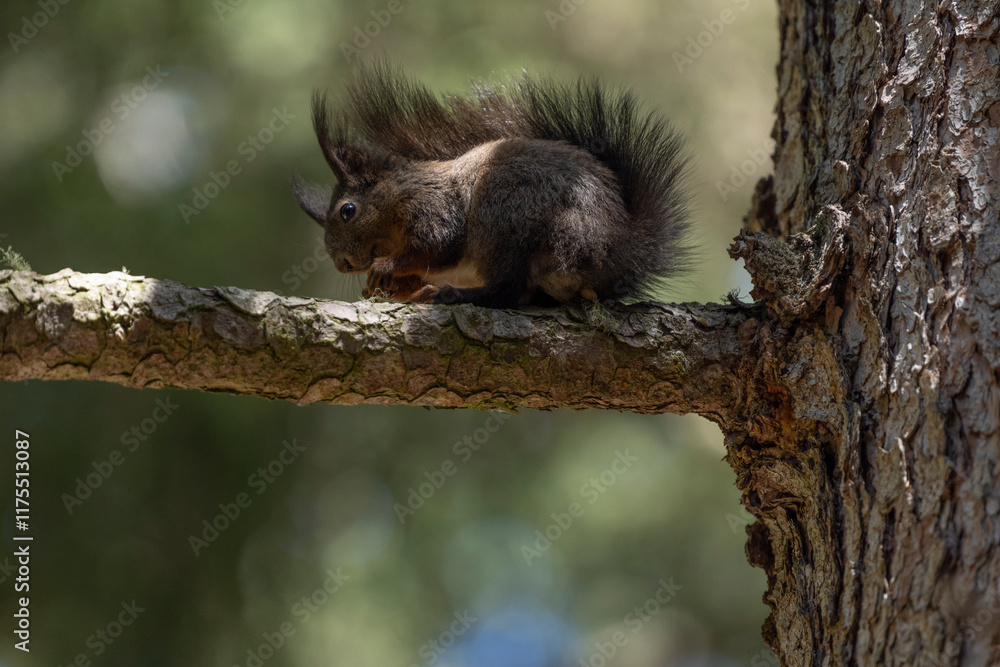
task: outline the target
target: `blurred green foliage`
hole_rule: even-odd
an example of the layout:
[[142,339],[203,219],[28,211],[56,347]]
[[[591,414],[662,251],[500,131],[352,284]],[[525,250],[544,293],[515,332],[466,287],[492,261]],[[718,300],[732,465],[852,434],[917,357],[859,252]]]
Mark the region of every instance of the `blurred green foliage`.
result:
[[[12,463],[14,428],[32,434],[32,653],[16,652],[8,629],[0,649],[0,665],[69,665],[81,655],[95,665],[492,665],[775,665],[761,650],[763,574],[748,567],[743,552],[745,520],[717,428],[701,419],[590,412],[528,412],[508,419],[477,411],[431,411],[402,407],[303,407],[248,398],[173,391],[134,391],[99,383],[0,384],[4,458]],[[196,285],[230,285],[306,296],[357,299],[361,285],[341,278],[318,250],[319,230],[292,204],[287,185],[291,172],[329,181],[308,121],[309,92],[316,87],[338,89],[353,49],[366,59],[386,54],[436,90],[460,92],[474,79],[526,69],[568,80],[590,72],[631,87],[688,135],[693,156],[699,269],[663,298],[712,301],[729,289],[749,285],[724,252],[746,210],[754,181],[771,168],[753,157],[769,153],[777,38],[772,5],[739,1],[575,0],[490,3],[444,0],[348,2],[167,2],[163,0],[40,1],[3,4],[0,16],[7,40],[0,62],[0,244],[21,254],[38,272],[127,270]],[[0,608],[9,629],[14,608],[11,556],[14,521],[11,464],[0,479],[3,543],[0,547]],[[124,628],[114,624],[132,600],[142,611]]]

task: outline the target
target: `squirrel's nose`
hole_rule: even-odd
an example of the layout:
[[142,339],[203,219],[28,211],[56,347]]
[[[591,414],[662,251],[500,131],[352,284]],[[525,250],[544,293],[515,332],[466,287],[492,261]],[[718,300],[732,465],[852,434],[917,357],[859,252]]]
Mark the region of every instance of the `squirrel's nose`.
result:
[[335,259],[335,265],[338,271],[344,273],[348,273],[353,272],[354,268],[350,261],[347,259],[346,255],[338,255]]

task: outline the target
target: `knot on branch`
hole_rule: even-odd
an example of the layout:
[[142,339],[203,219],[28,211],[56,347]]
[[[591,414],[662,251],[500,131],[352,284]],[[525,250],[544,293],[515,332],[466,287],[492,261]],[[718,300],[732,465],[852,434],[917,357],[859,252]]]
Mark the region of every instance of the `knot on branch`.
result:
[[855,224],[856,218],[865,216],[851,216],[837,205],[828,205],[821,210],[808,232],[794,235],[784,242],[764,232],[741,232],[729,248],[729,255],[735,259],[742,258],[755,284],[751,294],[755,300],[762,301],[784,322],[796,319],[810,319],[827,303],[829,295],[837,284],[849,257],[850,244],[865,238],[856,227],[868,227]]

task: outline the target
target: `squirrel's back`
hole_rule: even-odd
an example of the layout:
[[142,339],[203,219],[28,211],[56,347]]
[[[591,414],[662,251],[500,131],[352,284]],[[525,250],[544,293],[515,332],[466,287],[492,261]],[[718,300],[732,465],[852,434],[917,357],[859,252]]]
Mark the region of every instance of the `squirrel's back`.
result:
[[333,137],[333,141],[360,138],[369,149],[392,159],[415,161],[455,159],[480,145],[500,139],[523,138],[565,142],[585,150],[614,174],[628,220],[627,248],[619,248],[615,255],[629,258],[630,266],[621,268],[613,298],[649,297],[662,280],[676,275],[686,268],[691,249],[686,237],[689,226],[685,185],[687,161],[681,137],[657,114],[642,110],[630,90],[610,89],[597,80],[581,78],[574,86],[526,75],[496,85],[474,84],[472,96],[440,98],[384,61],[373,65],[359,67],[350,79],[341,113],[332,123],[323,98],[317,98],[314,113],[318,133]]

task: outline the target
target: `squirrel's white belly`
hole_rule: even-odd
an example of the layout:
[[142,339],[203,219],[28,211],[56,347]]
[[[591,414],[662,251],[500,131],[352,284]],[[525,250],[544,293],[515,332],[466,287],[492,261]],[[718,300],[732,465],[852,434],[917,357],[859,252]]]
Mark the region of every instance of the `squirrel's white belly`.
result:
[[442,271],[429,273],[422,277],[426,283],[439,287],[447,285],[457,288],[465,288],[482,287],[485,283],[479,275],[476,264],[465,258],[454,267]]

